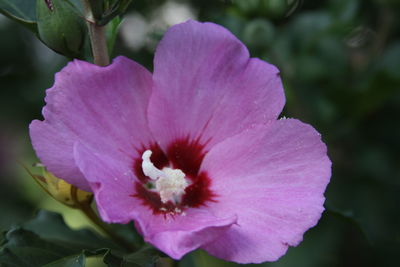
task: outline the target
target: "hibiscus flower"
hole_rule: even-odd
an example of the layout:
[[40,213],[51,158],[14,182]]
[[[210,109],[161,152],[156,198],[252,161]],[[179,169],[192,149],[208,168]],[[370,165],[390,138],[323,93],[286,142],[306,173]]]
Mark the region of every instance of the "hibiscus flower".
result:
[[188,252],[200,248],[217,257],[241,263],[275,261],[284,254],[289,246],[296,246],[302,239],[304,232],[315,225],[323,212],[324,192],[330,178],[331,164],[319,134],[310,126],[294,119],[277,119],[284,105],[285,99],[278,68],[259,59],[251,58],[245,46],[227,30],[215,24],[189,21],[169,28],[156,50],[153,74],[135,62],[120,56],[108,67],[100,67],[75,59],[56,75],[54,86],[47,90],[46,105],[43,109],[44,121],[34,120],[29,127],[32,143],[38,156],[51,172],[79,188],[94,192],[101,219],[111,223],[126,223],[133,221],[145,240],[173,258],[178,259]]

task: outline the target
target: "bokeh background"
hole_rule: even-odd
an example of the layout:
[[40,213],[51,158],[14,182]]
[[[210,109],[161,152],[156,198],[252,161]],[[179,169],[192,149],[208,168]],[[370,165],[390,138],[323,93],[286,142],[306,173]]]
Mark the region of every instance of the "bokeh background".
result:
[[[333,166],[333,176],[326,192],[326,210],[317,226],[307,232],[302,243],[298,247],[289,249],[288,253],[275,263],[266,263],[261,266],[305,266],[399,266],[400,244],[400,20],[400,1],[394,0],[226,0],[191,0],[184,1],[134,0],[122,22],[113,56],[125,55],[151,69],[154,50],[165,29],[188,18],[219,23],[229,29],[248,46],[252,56],[261,58],[278,66],[284,81],[287,103],[282,116],[298,118],[313,125],[321,134],[328,147]],[[52,85],[54,74],[66,64],[67,60],[40,43],[32,33],[0,14],[0,232],[31,217],[41,208],[62,212],[70,226],[77,228],[89,225],[80,213],[62,206],[46,195],[33,181],[20,164],[30,165],[36,161],[28,136],[28,125],[32,119],[40,119],[45,89]],[[216,259],[199,250],[186,256],[179,266],[237,266]]]

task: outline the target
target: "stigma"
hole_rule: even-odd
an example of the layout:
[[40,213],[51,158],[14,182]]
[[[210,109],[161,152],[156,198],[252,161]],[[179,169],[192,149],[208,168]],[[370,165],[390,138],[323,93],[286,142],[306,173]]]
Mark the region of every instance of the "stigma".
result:
[[143,172],[146,176],[150,178],[150,183],[156,192],[158,192],[163,203],[172,202],[176,204],[180,203],[182,197],[185,193],[185,189],[189,186],[188,182],[183,171],[179,169],[174,169],[167,167],[165,167],[161,170],[156,167],[151,161],[152,150],[146,150],[142,156],[142,168]]

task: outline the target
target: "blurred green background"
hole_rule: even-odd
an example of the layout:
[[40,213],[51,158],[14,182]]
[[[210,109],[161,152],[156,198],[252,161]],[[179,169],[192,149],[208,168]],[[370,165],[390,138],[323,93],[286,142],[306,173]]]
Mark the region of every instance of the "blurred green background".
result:
[[[318,225],[306,233],[303,241],[298,247],[289,249],[288,253],[275,263],[266,263],[261,266],[399,266],[400,246],[400,67],[400,1],[394,0],[238,0],[226,1],[208,0],[174,1],[150,0],[134,0],[122,22],[113,56],[125,55],[151,69],[155,46],[167,27],[190,18],[218,23],[226,27],[247,45],[252,56],[261,58],[278,66],[282,73],[288,103],[282,115],[298,118],[313,125],[321,134],[328,147],[330,157],[333,163],[333,175],[326,193],[326,211]],[[31,120],[41,118],[41,109],[46,88],[52,86],[54,73],[60,70],[67,62],[65,58],[56,54],[39,42],[33,34],[18,24],[0,14],[0,212],[0,231],[4,231],[12,225],[32,217],[39,207],[62,212],[71,227],[81,227],[88,224],[80,213],[62,206],[47,196],[34,182],[17,162],[29,165],[36,161],[28,136],[28,125]],[[222,262],[199,250],[186,256],[179,266],[236,266],[236,264]]]

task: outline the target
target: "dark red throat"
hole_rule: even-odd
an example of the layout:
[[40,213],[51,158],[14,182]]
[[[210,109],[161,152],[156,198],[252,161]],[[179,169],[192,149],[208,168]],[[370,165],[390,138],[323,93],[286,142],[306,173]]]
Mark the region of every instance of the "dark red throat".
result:
[[[136,158],[133,165],[134,171],[140,182],[135,182],[135,188],[136,194],[132,196],[141,199],[143,204],[151,209],[154,214],[174,214],[178,211],[183,211],[188,208],[194,208],[206,205],[210,201],[215,201],[216,196],[211,190],[211,179],[205,171],[199,172],[201,164],[206,153],[203,146],[197,141],[192,141],[187,137],[182,139],[178,139],[169,145],[165,154],[157,144],[153,144],[142,148],[138,150],[140,157]],[[169,167],[182,170],[192,183],[187,187],[180,203],[176,204],[172,202],[163,203],[158,193],[148,188],[149,178],[145,176],[142,170],[142,160],[141,155],[147,150],[152,150],[151,161],[158,169]]]

